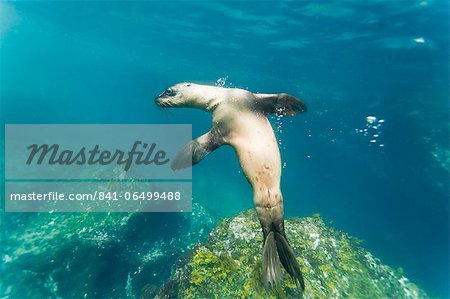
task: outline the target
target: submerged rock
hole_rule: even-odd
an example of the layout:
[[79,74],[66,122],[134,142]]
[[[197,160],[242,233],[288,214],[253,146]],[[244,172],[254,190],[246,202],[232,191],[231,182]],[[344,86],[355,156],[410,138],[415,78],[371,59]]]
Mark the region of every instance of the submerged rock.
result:
[[199,205],[193,204],[193,213],[20,213],[0,213],[0,224],[5,234],[1,234],[0,289],[0,298],[139,298],[140,294],[154,297],[159,288],[170,275],[172,266],[176,260],[206,238],[208,233],[217,221]]
[[[320,217],[309,217],[307,218],[293,218],[286,221],[285,226],[287,236],[301,266],[306,285],[304,298],[427,298],[426,293],[398,272],[387,266],[360,246],[360,241],[332,228],[326,226]],[[284,270],[284,282],[273,290],[267,291],[261,283],[261,264],[262,236],[255,212],[251,210],[240,214],[233,218],[223,220],[211,233],[207,242],[198,246],[188,255],[178,262],[179,266],[159,292],[156,298],[298,298],[300,295],[295,285]]]

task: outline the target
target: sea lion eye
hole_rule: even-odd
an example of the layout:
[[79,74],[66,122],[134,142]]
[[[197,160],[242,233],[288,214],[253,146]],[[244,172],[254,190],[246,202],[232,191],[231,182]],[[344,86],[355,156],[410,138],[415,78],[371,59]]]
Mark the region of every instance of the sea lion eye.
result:
[[172,96],[175,95],[175,90],[174,92],[171,88],[167,88],[164,93],[164,94],[168,96]]

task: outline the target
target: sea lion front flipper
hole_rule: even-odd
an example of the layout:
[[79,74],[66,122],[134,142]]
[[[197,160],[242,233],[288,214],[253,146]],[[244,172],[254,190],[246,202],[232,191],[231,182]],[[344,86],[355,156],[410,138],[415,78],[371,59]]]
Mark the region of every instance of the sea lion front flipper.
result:
[[254,94],[256,101],[256,106],[263,111],[268,114],[276,114],[292,116],[306,111],[307,107],[305,103],[297,98],[288,94],[282,93],[280,94]]
[[187,144],[184,147],[178,154],[171,164],[171,169],[176,170],[186,168],[194,165],[198,163],[211,152],[221,146],[222,144],[213,132],[211,131],[191,141]]

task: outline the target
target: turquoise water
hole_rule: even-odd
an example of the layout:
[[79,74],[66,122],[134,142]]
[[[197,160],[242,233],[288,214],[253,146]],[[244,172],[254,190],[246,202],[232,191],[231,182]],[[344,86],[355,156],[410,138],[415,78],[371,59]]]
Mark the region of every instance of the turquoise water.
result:
[[[245,88],[260,93],[286,92],[303,99],[308,104],[308,112],[291,118],[271,119],[279,140],[284,165],[282,181],[286,216],[307,216],[317,213],[334,226],[364,240],[364,246],[388,265],[402,268],[406,276],[433,295],[449,298],[449,171],[450,167],[449,132],[449,29],[447,1],[407,1],[281,2],[211,1],[43,2],[1,2],[0,54],[2,123],[192,123],[194,137],[209,130],[211,117],[204,112],[188,109],[170,110],[165,115],[154,104],[153,99],[168,86],[183,81]],[[186,248],[205,237],[214,222],[252,207],[252,192],[241,172],[233,150],[223,146],[193,169],[194,202],[203,207],[208,220],[201,228],[206,230],[185,244]],[[3,215],[3,242],[11,247],[20,237],[19,227],[28,232],[39,231],[37,215]],[[191,220],[171,215],[170,221],[161,216],[152,222],[153,227],[160,227],[158,241],[199,230],[197,226],[184,226]],[[126,247],[110,247],[102,263],[118,284],[126,284],[129,263],[117,263]],[[168,275],[167,264],[174,262],[175,256],[152,266],[160,278],[154,282],[155,288]],[[135,250],[150,250],[153,243],[130,233],[127,240]],[[98,281],[91,284],[92,294],[115,296],[107,291],[109,281]],[[64,281],[63,273],[41,279],[51,286],[55,279]],[[41,261],[40,276],[48,275],[53,267]],[[28,264],[19,265],[16,277],[23,277]],[[376,128],[366,120],[367,115],[377,117]],[[5,266],[10,258],[3,253],[2,261]],[[59,291],[64,293],[64,283],[59,282]],[[147,218],[137,218],[145,224]]]

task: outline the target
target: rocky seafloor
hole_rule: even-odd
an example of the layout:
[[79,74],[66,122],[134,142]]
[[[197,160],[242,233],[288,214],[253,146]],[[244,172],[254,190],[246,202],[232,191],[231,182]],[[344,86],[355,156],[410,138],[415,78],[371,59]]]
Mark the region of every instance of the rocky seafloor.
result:
[[[299,292],[285,271],[284,283],[273,290],[266,290],[261,283],[261,260],[262,234],[254,210],[246,211],[233,218],[224,219],[215,227],[217,220],[199,205],[193,205],[193,214],[171,213],[43,213],[18,214],[4,213],[0,216],[2,230],[0,298],[140,298],[291,298],[299,298]],[[318,217],[292,218],[286,221],[286,233],[301,266],[306,282],[305,298],[427,298],[425,292],[412,283],[399,272],[385,265],[360,246],[359,241],[339,231],[329,227]]]
[[[359,241],[338,230],[326,226],[319,216],[304,218],[291,218],[285,222],[286,233],[300,265],[305,279],[306,289],[302,298],[427,298],[427,294],[399,272],[384,264],[361,246]],[[156,298],[299,298],[301,295],[293,282],[285,271],[284,283],[274,289],[266,290],[261,282],[261,263],[262,237],[259,224],[254,211],[250,210],[232,218],[223,220],[211,233],[207,241],[199,245],[189,254],[179,261],[175,271],[159,292]],[[145,293],[140,296],[145,299]]]
[[0,298],[130,298],[139,298],[141,292],[153,297],[160,287],[173,271],[172,267],[178,258],[188,252],[198,243],[205,240],[217,221],[198,204],[193,204],[193,213],[0,213],[1,236],[0,289]]

